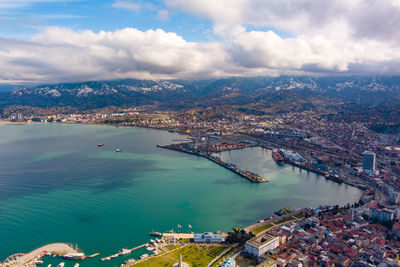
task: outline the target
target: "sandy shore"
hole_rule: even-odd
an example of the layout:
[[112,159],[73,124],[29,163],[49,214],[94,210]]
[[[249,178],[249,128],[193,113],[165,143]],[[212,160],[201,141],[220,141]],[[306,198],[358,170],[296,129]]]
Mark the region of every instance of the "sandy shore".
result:
[[14,122],[6,120],[0,120],[0,125],[17,125],[26,124],[26,122]]

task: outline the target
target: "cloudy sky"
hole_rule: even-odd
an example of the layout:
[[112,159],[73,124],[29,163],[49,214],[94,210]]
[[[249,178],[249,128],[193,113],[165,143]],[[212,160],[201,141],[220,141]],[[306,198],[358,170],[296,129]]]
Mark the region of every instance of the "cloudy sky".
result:
[[284,74],[297,75],[400,75],[400,0],[100,0],[0,0],[0,83],[40,83],[128,78],[153,79],[176,78],[201,78],[239,76],[280,75]]

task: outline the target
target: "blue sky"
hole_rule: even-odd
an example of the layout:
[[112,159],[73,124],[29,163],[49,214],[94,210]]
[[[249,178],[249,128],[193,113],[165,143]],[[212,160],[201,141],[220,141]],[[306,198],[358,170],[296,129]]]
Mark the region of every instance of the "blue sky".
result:
[[[44,2],[28,1],[20,5],[12,6],[8,8],[0,9],[0,36],[28,39],[39,32],[44,28],[48,26],[56,26],[67,27],[76,30],[84,30],[89,29],[96,32],[103,30],[106,31],[113,31],[128,27],[132,27],[145,31],[149,29],[156,29],[160,28],[166,31],[178,33],[188,41],[205,41],[214,39],[215,37],[212,33],[212,22],[208,19],[177,11],[168,11],[168,18],[158,16],[158,11],[166,9],[164,1],[134,1],[94,0],[54,1],[49,0]],[[118,7],[116,3],[134,3],[138,6],[137,10]]]
[[149,79],[191,79],[240,76],[320,75],[400,75],[400,0],[234,0],[16,0],[0,0],[0,84],[40,83],[130,78]]

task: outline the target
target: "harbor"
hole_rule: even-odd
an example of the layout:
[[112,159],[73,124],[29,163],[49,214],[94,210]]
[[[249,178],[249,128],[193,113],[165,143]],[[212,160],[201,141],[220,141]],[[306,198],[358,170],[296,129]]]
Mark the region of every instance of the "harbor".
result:
[[225,162],[223,161],[219,158],[208,153],[202,152],[196,152],[192,150],[185,148],[185,145],[179,144],[173,144],[171,145],[157,145],[157,147],[162,148],[168,149],[172,150],[186,153],[198,156],[204,157],[217,164],[237,174],[242,177],[247,179],[252,182],[257,183],[261,183],[270,181],[266,178],[262,177],[257,174],[247,170],[244,170],[240,168],[234,164]]
[[[217,229],[228,231],[239,222],[245,225],[251,224],[255,219],[269,217],[279,208],[288,206],[297,207],[318,207],[321,203],[328,205],[355,203],[361,194],[357,189],[329,181],[324,178],[288,165],[278,166],[271,157],[270,150],[253,147],[211,154],[220,157],[222,161],[232,163],[269,179],[270,183],[253,183],[238,177],[231,171],[226,170],[202,156],[195,157],[187,153],[177,153],[156,147],[156,144],[170,144],[172,140],[183,139],[179,134],[149,129],[100,126],[47,124],[43,125],[12,126],[1,134],[13,142],[13,146],[0,146],[9,155],[1,159],[16,170],[4,169],[2,182],[15,181],[15,191],[3,190],[1,195],[0,234],[3,241],[0,245],[0,260],[4,261],[9,255],[19,252],[28,252],[51,240],[64,240],[78,243],[87,255],[98,252],[100,256],[85,259],[79,266],[91,267],[115,265],[120,266],[126,259],[139,257],[147,252],[146,248],[139,249],[126,256],[119,256],[107,262],[100,262],[101,258],[115,254],[122,248],[130,248],[149,242],[149,233],[153,231],[166,232],[178,223],[185,225],[192,224],[194,233]],[[42,170],[28,179],[21,172],[30,168],[33,163]],[[64,259],[45,256],[43,266],[50,263],[54,267]],[[76,169],[64,169],[62,164],[67,161],[76,163]],[[63,171],[56,177],[48,170],[48,165]],[[59,144],[55,149],[50,143],[39,141],[50,137]],[[26,132],[25,136],[33,136],[20,142],[17,138],[21,132]],[[36,195],[32,196],[23,190],[28,187],[35,188]],[[254,205],[263,205],[263,215],[256,209],[247,209]],[[8,228],[7,222],[11,219],[17,222],[15,227]],[[81,142],[73,138],[78,134],[85,139]],[[75,261],[65,261],[67,267],[72,267]],[[20,237],[26,237],[24,243],[20,242]],[[97,144],[105,144],[102,148],[98,149]],[[120,148],[122,152],[116,153],[115,148]],[[313,199],[306,198],[311,194],[315,195]],[[193,212],[187,213],[189,207]],[[72,153],[66,153],[65,148]]]

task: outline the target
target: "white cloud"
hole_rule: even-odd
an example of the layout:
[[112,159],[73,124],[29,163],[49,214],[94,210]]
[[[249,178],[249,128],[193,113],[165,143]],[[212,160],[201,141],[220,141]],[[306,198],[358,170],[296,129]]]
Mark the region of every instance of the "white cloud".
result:
[[168,21],[169,19],[169,14],[168,10],[164,9],[161,9],[157,11],[157,19],[161,20],[162,21]]
[[[25,42],[0,38],[0,68],[5,71],[0,72],[0,81],[50,82],[123,78],[195,78],[229,76],[273,75],[286,74],[379,74],[400,75],[400,0],[348,0],[218,0],[166,0],[167,10],[156,8],[159,19],[173,19],[168,16],[178,10],[212,20],[214,34],[219,36],[219,41],[209,42],[189,42],[177,34],[160,30],[141,31],[133,28],[127,28],[111,32],[75,31],[67,28],[51,27]],[[114,5],[134,10],[141,8],[131,1],[116,1]],[[283,37],[276,32],[286,32],[288,37]],[[246,30],[250,26],[257,30]]]
[[121,8],[126,9],[132,11],[137,11],[141,9],[141,4],[129,1],[116,1],[111,5],[115,8]]
[[81,1],[79,0],[0,0],[0,9],[6,9],[19,8],[25,6],[26,6],[37,3],[48,3],[57,2],[76,1]]

